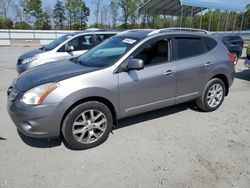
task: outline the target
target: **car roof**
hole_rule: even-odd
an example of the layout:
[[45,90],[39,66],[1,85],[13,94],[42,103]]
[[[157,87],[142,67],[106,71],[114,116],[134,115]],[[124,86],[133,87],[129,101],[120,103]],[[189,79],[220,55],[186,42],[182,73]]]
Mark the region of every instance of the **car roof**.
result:
[[150,33],[155,30],[153,29],[132,29],[134,30],[129,30],[118,33],[117,37],[118,36],[119,36],[131,38],[141,39],[146,38],[149,34]]
[[93,33],[98,34],[115,34],[119,33],[119,31],[113,30],[93,30],[95,31],[88,30],[90,31],[86,30],[84,31],[79,31],[68,33],[65,35],[74,36],[84,34],[95,34]]
[[131,38],[138,39],[142,39],[146,38],[150,36],[155,36],[165,34],[169,34],[185,35],[202,36],[211,36],[210,34],[205,32],[206,31],[200,30],[190,30],[192,31],[184,30],[177,30],[170,28],[168,29],[138,29],[130,30],[118,33],[117,36],[119,36]]

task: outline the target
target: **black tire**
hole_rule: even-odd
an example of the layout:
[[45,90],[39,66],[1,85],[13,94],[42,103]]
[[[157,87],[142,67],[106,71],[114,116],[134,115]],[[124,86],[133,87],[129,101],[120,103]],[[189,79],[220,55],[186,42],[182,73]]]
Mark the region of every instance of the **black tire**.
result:
[[[225,94],[225,86],[224,82],[220,79],[216,78],[212,78],[207,84],[203,92],[202,96],[197,99],[196,102],[197,106],[202,110],[206,112],[209,112],[217,110],[220,107],[224,100]],[[208,94],[209,90],[216,84],[219,84],[222,88],[223,92],[222,97],[220,101],[216,106],[212,107],[208,104]]]
[[[77,106],[68,113],[63,122],[62,127],[62,133],[65,140],[72,148],[72,149],[81,150],[92,148],[97,146],[101,144],[106,141],[112,129],[113,125],[113,120],[111,112],[107,106],[102,103],[94,101],[89,101],[91,102],[86,102],[81,104]],[[92,143],[83,143],[77,140],[73,133],[73,125],[78,116],[84,112],[92,109],[95,110],[99,110],[97,111],[102,112],[106,119],[105,127],[106,127],[105,131],[103,132],[102,136],[94,142]]]

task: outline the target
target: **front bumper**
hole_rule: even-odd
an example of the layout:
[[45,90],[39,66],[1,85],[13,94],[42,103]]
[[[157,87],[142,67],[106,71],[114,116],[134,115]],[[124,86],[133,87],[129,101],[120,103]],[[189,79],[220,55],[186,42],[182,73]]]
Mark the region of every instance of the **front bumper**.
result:
[[30,106],[26,105],[21,102],[20,103],[20,98],[18,98],[13,102],[8,102],[7,106],[8,112],[11,118],[19,131],[25,135],[30,137],[39,138],[54,138],[59,136],[60,134],[60,130],[61,118],[57,112],[57,108],[58,104],[47,104],[34,106]]
[[250,68],[250,60],[248,59],[247,59],[244,64],[247,68]]

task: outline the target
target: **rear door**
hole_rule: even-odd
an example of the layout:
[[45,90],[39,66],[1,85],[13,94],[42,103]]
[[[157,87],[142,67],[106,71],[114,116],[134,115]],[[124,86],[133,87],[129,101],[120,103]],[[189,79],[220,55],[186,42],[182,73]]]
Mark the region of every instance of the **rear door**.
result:
[[183,102],[198,97],[203,90],[207,82],[212,76],[213,66],[215,60],[212,54],[207,53],[208,50],[204,40],[202,37],[187,36],[183,37],[175,37],[174,41],[175,55],[177,66],[178,75],[177,76],[177,103]]

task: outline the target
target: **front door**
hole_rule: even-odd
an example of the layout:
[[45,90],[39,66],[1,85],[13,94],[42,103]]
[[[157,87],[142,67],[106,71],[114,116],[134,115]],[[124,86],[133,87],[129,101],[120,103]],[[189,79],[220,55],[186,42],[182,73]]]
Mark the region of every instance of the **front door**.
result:
[[[81,56],[82,55],[86,52],[93,47],[93,36],[91,35],[80,35],[82,36],[78,36],[72,39],[65,45],[60,48],[57,52],[58,60],[59,58],[64,59],[69,59]],[[73,46],[74,50],[70,52],[67,52],[65,48],[66,45]]]
[[119,91],[120,111],[121,117],[124,117],[152,110],[166,106],[175,104],[176,90],[176,66],[175,62],[170,62],[171,58],[170,49],[171,44],[170,40],[162,37],[145,43],[142,46],[139,51],[134,53],[131,57],[135,59],[142,59],[144,62],[144,70],[137,71],[119,72]]

